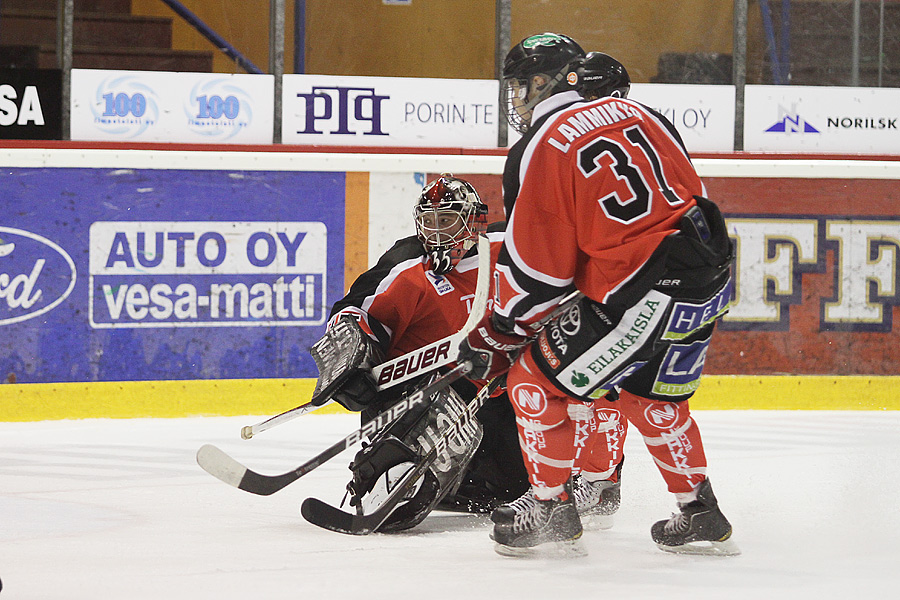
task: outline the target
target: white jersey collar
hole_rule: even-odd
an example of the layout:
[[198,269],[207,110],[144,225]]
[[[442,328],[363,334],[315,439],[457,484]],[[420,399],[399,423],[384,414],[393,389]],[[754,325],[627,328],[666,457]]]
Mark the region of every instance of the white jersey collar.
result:
[[581,97],[577,91],[571,90],[555,94],[537,104],[533,111],[531,122],[533,123],[546,114],[554,112],[562,106],[573,102],[582,101]]

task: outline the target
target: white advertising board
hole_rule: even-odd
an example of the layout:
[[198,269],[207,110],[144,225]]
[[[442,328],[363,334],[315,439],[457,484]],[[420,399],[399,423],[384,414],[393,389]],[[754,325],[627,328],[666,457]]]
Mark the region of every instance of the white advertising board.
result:
[[735,104],[735,87],[730,85],[702,85],[634,83],[628,97],[656,109],[674,124],[690,152],[730,152],[734,150]]
[[754,86],[745,87],[744,149],[750,151],[774,151],[875,154],[896,154],[900,148],[900,89],[802,86]]
[[120,141],[249,144],[271,144],[273,140],[274,79],[272,75],[100,70],[73,69],[71,77],[71,139],[87,141]]
[[286,144],[399,147],[496,147],[500,114],[498,108],[499,83],[495,80],[360,77],[292,74],[283,76],[283,110],[282,141]]

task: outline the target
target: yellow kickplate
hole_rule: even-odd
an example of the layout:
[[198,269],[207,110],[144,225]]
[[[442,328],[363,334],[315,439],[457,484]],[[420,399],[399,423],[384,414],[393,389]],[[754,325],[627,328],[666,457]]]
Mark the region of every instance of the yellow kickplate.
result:
[[[315,387],[315,379],[255,379],[251,380],[205,380],[25,384],[0,384],[0,421],[32,421],[66,419],[211,416],[274,415],[308,402]],[[324,413],[346,412],[341,406],[332,404],[316,411]]]
[[711,375],[702,377],[700,387],[690,401],[691,409],[739,409],[830,410],[900,410],[900,399],[897,392],[900,376],[779,376]]
[[[309,400],[315,385],[315,379],[255,379],[251,380],[213,380],[18,384],[0,384],[0,422],[68,419],[212,416],[275,415],[305,403]],[[900,376],[703,376],[699,389],[691,400],[691,409],[840,410],[900,410],[900,400],[896,391]],[[319,410],[315,414],[347,413],[340,405],[332,404]]]

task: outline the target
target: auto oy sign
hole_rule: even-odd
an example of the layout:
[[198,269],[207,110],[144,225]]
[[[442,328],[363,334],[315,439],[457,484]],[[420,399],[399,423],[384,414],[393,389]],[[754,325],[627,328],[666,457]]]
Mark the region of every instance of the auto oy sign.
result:
[[93,328],[142,327],[199,327],[321,325],[325,319],[327,232],[325,224],[314,222],[94,222],[90,230],[90,315]]

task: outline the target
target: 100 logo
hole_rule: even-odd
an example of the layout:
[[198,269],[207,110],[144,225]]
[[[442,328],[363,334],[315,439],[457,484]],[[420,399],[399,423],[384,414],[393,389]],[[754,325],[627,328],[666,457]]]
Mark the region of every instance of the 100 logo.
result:
[[103,116],[115,116],[124,117],[130,114],[136,117],[142,117],[146,111],[147,103],[145,96],[140,93],[136,93],[130,96],[125,93],[108,93],[103,95],[105,102],[105,108]]
[[[129,115],[136,117],[141,117],[145,114],[147,107],[147,101],[144,95],[138,92],[132,95],[121,92],[104,94],[105,108],[102,116],[112,116],[125,117]],[[223,116],[229,119],[236,119],[240,111],[240,102],[233,94],[223,98],[217,95],[196,97],[198,105],[197,118],[206,119],[217,119]]]
[[205,96],[196,97],[199,105],[199,111],[196,118],[207,118],[218,119],[224,115],[227,119],[234,119],[238,116],[240,109],[240,102],[235,96],[230,95],[223,99],[223,98],[217,95]]

